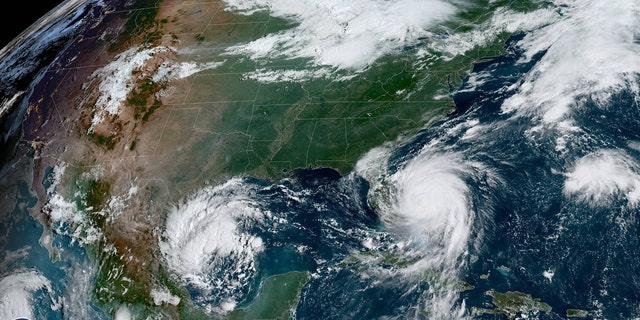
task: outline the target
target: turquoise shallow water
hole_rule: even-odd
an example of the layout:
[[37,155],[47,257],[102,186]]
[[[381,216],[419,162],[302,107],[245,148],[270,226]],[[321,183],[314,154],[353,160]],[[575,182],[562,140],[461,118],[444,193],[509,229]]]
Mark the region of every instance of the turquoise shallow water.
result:
[[[355,174],[341,176],[331,169],[297,170],[291,178],[274,183],[246,177],[241,183],[260,212],[270,214],[263,220],[239,221],[238,229],[261,239],[263,247],[254,258],[256,271],[234,273],[240,258],[232,255],[215,261],[207,272],[213,280],[221,278],[243,285],[229,287],[222,284],[207,292],[186,284],[196,304],[204,307],[217,305],[232,297],[241,308],[254,300],[265,277],[295,271],[308,271],[312,276],[300,293],[300,300],[295,309],[297,319],[333,318],[336,314],[355,319],[392,318],[430,318],[428,308],[441,301],[437,293],[443,278],[451,276],[467,285],[466,290],[454,293],[446,308],[461,308],[470,318],[499,319],[501,315],[473,314],[473,308],[494,308],[488,291],[517,291],[532,295],[552,308],[550,313],[530,313],[540,319],[563,319],[567,309],[587,310],[590,318],[631,318],[637,314],[639,279],[638,209],[622,188],[595,204],[567,195],[564,190],[567,177],[576,161],[605,149],[626,159],[635,159],[639,154],[628,142],[640,137],[636,129],[640,113],[634,94],[624,91],[613,96],[605,110],[586,101],[575,120],[587,133],[566,137],[571,147],[564,152],[555,152],[557,137],[549,132],[531,133],[532,124],[528,118],[512,120],[500,111],[500,105],[509,94],[504,88],[515,82],[538,61],[519,65],[517,55],[500,58],[478,65],[474,72],[489,72],[493,79],[455,96],[460,112],[422,132],[394,150],[385,171],[389,174],[413,174],[405,170],[411,162],[416,175],[425,166],[433,165],[433,161],[420,162],[422,158],[459,155],[463,162],[483,164],[484,171],[454,170],[452,174],[464,183],[465,204],[472,219],[464,252],[452,269],[439,266],[439,270],[420,269],[419,264],[438,252],[429,246],[444,246],[456,239],[445,236],[436,241],[428,236],[422,241],[416,241],[404,227],[396,228],[384,221],[383,212],[372,206],[371,183]],[[6,274],[22,269],[36,270],[50,281],[54,292],[50,295],[41,289],[34,294],[35,313],[56,320],[74,312],[94,318],[107,318],[88,303],[87,295],[75,300],[68,294],[77,287],[87,292],[91,287],[90,264],[83,249],[66,237],[55,236],[54,245],[62,249],[61,260],[53,263],[38,241],[43,228],[28,215],[27,208],[35,203],[24,181],[19,183],[19,203],[3,227],[9,234],[6,251],[30,247],[28,256],[8,268]],[[487,129],[470,138],[465,126],[483,126]],[[55,311],[48,308],[60,300],[69,304]],[[412,223],[426,228],[430,222],[418,219]],[[631,176],[638,169],[629,164]],[[445,290],[452,290],[456,285],[444,285]],[[441,188],[449,183],[443,179]],[[427,175],[425,181],[436,177]]]
[[[337,315],[355,319],[394,318],[432,318],[428,309],[443,301],[437,291],[447,272],[469,285],[448,302],[446,308],[462,309],[465,315],[449,315],[454,318],[502,319],[505,315],[482,313],[499,305],[487,292],[521,291],[549,307],[551,312],[534,311],[522,304],[512,307],[516,314],[542,319],[564,319],[569,309],[586,310],[587,318],[628,319],[637,316],[640,287],[639,210],[632,193],[640,154],[631,142],[639,139],[638,123],[640,116],[637,95],[629,90],[622,90],[612,95],[604,108],[587,99],[577,101],[573,120],[579,131],[559,132],[554,129],[536,130],[537,120],[526,117],[514,118],[500,110],[504,100],[513,94],[508,88],[532,68],[545,54],[540,54],[528,63],[519,63],[519,51],[513,50],[511,54],[477,65],[473,72],[491,75],[480,85],[464,85],[456,99],[460,112],[420,133],[393,151],[386,171],[390,174],[414,176],[436,164],[418,187],[431,184],[443,171],[456,180],[450,189],[451,179],[439,180],[437,187],[460,193],[471,222],[467,241],[455,267],[439,266],[434,276],[429,269],[416,272],[421,261],[429,261],[439,251],[430,246],[447,246],[460,236],[444,232],[439,239],[426,235],[422,242],[414,240],[406,230],[383,222],[383,212],[373,208],[367,195],[372,185],[356,175],[341,176],[329,169],[296,171],[293,178],[275,184],[249,179],[244,181],[246,188],[259,190],[251,196],[263,212],[270,212],[269,223],[240,223],[242,230],[262,239],[265,249],[256,255],[256,270],[251,283],[233,294],[240,301],[251,301],[263,277],[295,270],[312,272],[311,280],[303,289],[295,312],[297,319],[331,318]],[[219,303],[216,293],[201,296],[194,289],[193,294],[203,305]],[[430,231],[429,224],[441,223],[438,219],[425,220],[419,217],[409,222]],[[438,209],[441,202],[424,194],[423,206]],[[459,203],[445,202],[446,208],[456,208]],[[432,160],[443,158],[453,160],[445,164]],[[376,248],[366,244],[372,238]],[[456,287],[444,285],[447,291]],[[563,141],[565,148],[557,147]]]
[[[602,89],[605,94],[571,96],[570,109],[560,123],[544,122],[534,110],[517,117],[502,109],[505,101],[519,93],[517,87],[537,75],[536,66],[544,65],[548,71],[574,69],[575,65],[557,65],[559,51],[568,52],[566,48],[537,52],[527,61],[514,45],[507,55],[479,63],[454,98],[459,111],[391,150],[389,162],[383,164],[384,183],[405,187],[396,193],[370,193],[379,181],[368,181],[354,174],[343,176],[330,169],[297,170],[290,179],[273,183],[250,178],[243,179],[241,187],[251,191],[248,196],[239,189],[223,196],[232,201],[236,192],[248,198],[262,216],[246,218],[228,215],[225,226],[237,227],[245,239],[260,239],[260,244],[248,250],[206,257],[203,272],[210,288],[204,290],[184,281],[196,304],[205,308],[232,300],[242,307],[251,304],[265,278],[293,271],[307,271],[312,275],[301,291],[299,304],[293,310],[297,319],[462,318],[499,319],[505,316],[473,312],[479,309],[493,309],[497,304],[487,292],[520,291],[548,305],[551,312],[528,311],[522,304],[511,307],[513,312],[540,319],[563,319],[568,308],[586,310],[588,318],[625,319],[638,317],[640,296],[640,251],[638,205],[640,190],[640,109],[636,79],[625,78],[618,87]],[[61,250],[60,260],[54,262],[37,241],[43,230],[29,215],[27,209],[35,204],[26,181],[18,181],[18,204],[3,221],[1,228],[8,241],[2,245],[3,277],[31,270],[47,278],[53,292],[40,289],[31,293],[33,312],[38,318],[107,318],[88,302],[92,281],[91,263],[82,248],[65,236],[54,236],[53,245]],[[233,249],[242,248],[230,239],[221,239]],[[522,109],[535,104],[534,98],[521,102]],[[598,81],[590,80],[575,88],[580,89]],[[513,37],[507,47],[525,38]],[[246,260],[238,255],[246,253],[256,254]],[[637,48],[635,38],[628,47]],[[387,203],[377,197],[389,196]],[[565,79],[557,77],[558,86]]]

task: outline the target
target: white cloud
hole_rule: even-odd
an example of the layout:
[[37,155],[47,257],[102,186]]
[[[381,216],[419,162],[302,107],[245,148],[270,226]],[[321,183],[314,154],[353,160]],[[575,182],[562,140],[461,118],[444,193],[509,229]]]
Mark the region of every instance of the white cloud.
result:
[[608,204],[617,197],[623,197],[632,204],[637,204],[640,199],[640,170],[634,160],[621,151],[613,150],[603,150],[598,152],[590,154],[577,160],[575,166],[571,172],[567,173],[563,190],[566,197],[575,199],[593,206],[604,206]]
[[177,305],[179,304],[181,299],[180,298],[176,296],[171,294],[167,288],[153,288],[155,289],[151,289],[150,294],[156,305],[168,304],[173,305]]
[[98,91],[100,95],[95,103],[95,114],[92,119],[92,123],[89,132],[92,132],[94,127],[104,121],[105,117],[119,114],[120,108],[125,101],[133,85],[133,71],[144,66],[149,59],[156,53],[168,50],[166,47],[158,47],[140,50],[139,48],[134,47],[116,56],[114,60],[102,68],[94,72],[92,77],[99,80]]
[[249,279],[255,272],[254,260],[256,254],[263,250],[262,238],[243,232],[243,227],[262,218],[262,214],[256,207],[255,203],[249,197],[251,191],[240,179],[233,179],[222,185],[201,190],[176,207],[169,213],[163,239],[159,244],[168,266],[189,284],[206,293],[214,301],[204,308],[216,312],[228,311],[225,306],[235,305],[235,300],[245,286],[237,279]]
[[33,319],[33,304],[32,306],[33,293],[39,290],[46,290],[50,295],[53,292],[49,280],[36,271],[25,271],[4,276],[0,281],[0,319],[15,319],[20,317],[24,317],[29,319]]
[[449,2],[438,0],[397,0],[385,1],[357,0],[346,2],[338,0],[305,0],[301,1],[281,0],[226,0],[231,10],[235,9],[240,13],[249,14],[259,10],[268,10],[272,16],[294,20],[299,24],[291,29],[268,35],[252,42],[230,48],[228,53],[249,55],[252,59],[293,58],[310,58],[314,64],[330,66],[341,69],[360,70],[366,67],[383,55],[392,53],[407,44],[414,43],[419,37],[424,35],[427,29],[437,23],[447,19],[457,12],[457,8]]
[[114,316],[114,320],[132,320],[133,318],[131,312],[126,305],[121,305],[116,312]]
[[[382,147],[373,149],[362,158],[356,166],[356,172],[370,182],[369,199],[380,215],[387,228],[408,235],[410,241],[423,256],[410,269],[418,272],[437,270],[439,279],[434,279],[432,285],[450,286],[457,283],[467,247],[480,244],[482,231],[477,229],[477,237],[470,239],[476,219],[487,212],[477,212],[474,208],[474,197],[480,190],[474,189],[480,187],[470,185],[469,180],[486,185],[482,187],[494,188],[499,182],[496,174],[484,165],[464,158],[461,154],[443,151],[440,145],[427,145],[412,159],[391,175],[387,175],[389,158],[392,154],[389,148]],[[464,306],[456,306],[459,296],[454,287],[449,290],[437,290],[430,293],[428,305],[431,318],[438,319],[461,318],[465,310]],[[476,121],[471,121],[467,126],[472,126]],[[478,176],[482,176],[482,182],[478,182]]]
[[190,62],[172,63],[165,60],[158,68],[152,77],[152,81],[159,83],[167,82],[174,79],[181,79],[186,78],[192,75],[205,70],[214,69],[225,63],[225,61],[200,63],[196,62]]
[[473,219],[473,213],[470,209],[469,189],[463,178],[465,173],[469,171],[464,162],[451,155],[442,156],[419,156],[412,160],[401,170],[396,173],[392,178],[397,190],[397,201],[396,210],[400,217],[406,220],[406,224],[428,243],[428,247],[441,248],[442,252],[434,252],[442,259],[455,261],[465,249],[471,229],[471,223]]
[[176,63],[168,60],[168,56],[159,57],[160,53],[172,55],[177,53],[175,48],[160,46],[145,49],[136,47],[131,48],[119,54],[109,63],[92,74],[91,81],[99,81],[97,90],[99,94],[94,106],[95,111],[89,131],[90,134],[95,126],[103,122],[107,117],[117,115],[131,91],[135,86],[135,80],[134,71],[139,71],[145,67],[150,59],[155,57],[164,61],[158,66],[157,70],[152,70],[153,74],[144,74],[150,76],[153,81],[160,82],[166,82],[175,79],[185,78],[201,71],[216,68],[224,63],[224,61],[203,63],[187,62]]
[[546,50],[545,55],[526,76],[523,82],[519,85],[517,93],[505,101],[501,109],[506,113],[513,113],[517,116],[529,115],[544,122],[553,124],[566,119],[571,113],[572,109],[587,99],[591,99],[601,106],[605,105],[612,95],[624,89],[640,92],[638,85],[638,74],[640,70],[640,47],[637,43],[637,35],[640,30],[640,7],[636,1],[617,1],[609,2],[594,0],[560,0],[555,3],[563,8],[563,18],[559,21],[529,34],[519,44],[526,52],[525,61],[531,59],[535,54]]
[[253,80],[264,83],[287,82],[297,82],[315,78],[331,78],[338,81],[349,80],[353,76],[346,76],[336,77],[335,73],[328,68],[322,68],[314,70],[313,69],[301,70],[296,70],[284,69],[274,70],[266,68],[262,68],[257,70],[243,74],[243,78]]
[[485,46],[494,41],[505,32],[512,34],[518,32],[525,32],[532,31],[559,19],[558,14],[551,8],[543,8],[529,12],[517,12],[513,11],[508,7],[501,7],[496,10],[488,21],[468,32],[459,33],[453,33],[449,36],[437,39],[428,46],[433,50],[444,54],[445,59],[450,59],[456,56],[464,54],[470,50],[479,47]]

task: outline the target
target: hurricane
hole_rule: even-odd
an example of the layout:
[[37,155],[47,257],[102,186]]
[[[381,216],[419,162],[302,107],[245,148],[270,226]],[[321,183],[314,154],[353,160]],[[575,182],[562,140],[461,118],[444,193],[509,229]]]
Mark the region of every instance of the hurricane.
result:
[[[0,115],[25,120],[6,124],[5,142],[11,151],[0,170],[6,215],[0,222],[7,232],[0,237],[0,314],[10,317],[150,319],[337,319],[634,319],[640,317],[640,222],[640,1],[553,0],[549,1],[393,0],[334,1],[232,0],[187,3],[166,0],[153,6],[107,0],[84,7],[71,0],[67,7],[83,7],[85,21],[68,14],[65,35],[83,35],[61,47],[63,53],[27,88],[7,84]],[[24,71],[2,59],[0,68],[16,78]],[[41,29],[27,40],[46,42]],[[3,48],[0,58],[18,54]],[[84,40],[99,49],[85,49]],[[88,23],[81,33],[73,27]]]

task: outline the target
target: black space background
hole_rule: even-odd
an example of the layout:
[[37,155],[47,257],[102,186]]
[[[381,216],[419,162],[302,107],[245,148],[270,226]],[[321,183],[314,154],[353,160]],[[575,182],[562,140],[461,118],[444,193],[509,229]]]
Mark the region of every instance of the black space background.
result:
[[2,48],[28,27],[41,17],[48,13],[52,8],[65,1],[59,0],[12,0],[4,3],[5,8],[2,13],[3,13],[4,17],[0,18],[0,48]]

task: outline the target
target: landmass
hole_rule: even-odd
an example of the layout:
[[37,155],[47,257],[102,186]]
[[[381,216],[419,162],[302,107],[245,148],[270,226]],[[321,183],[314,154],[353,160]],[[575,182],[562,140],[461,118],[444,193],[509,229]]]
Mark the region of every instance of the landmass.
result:
[[243,308],[239,308],[230,313],[227,318],[230,320],[259,319],[283,319],[281,320],[291,319],[292,315],[291,311],[297,304],[300,292],[309,280],[310,276],[308,272],[291,272],[283,274],[271,276],[263,281],[262,288],[255,301],[248,306]]
[[551,306],[537,298],[533,298],[532,295],[517,291],[508,291],[504,293],[492,290],[491,290],[484,293],[492,298],[492,303],[496,307],[492,309],[478,308],[473,309],[474,313],[479,314],[502,314],[506,316],[510,319],[514,319],[519,316],[524,315],[533,315],[541,312],[550,313],[552,309]]
[[589,312],[585,310],[577,309],[567,309],[566,312],[566,316],[569,318],[586,318],[589,314]]
[[[295,169],[330,167],[344,174],[350,172],[363,153],[386,142],[394,142],[458,111],[451,96],[477,61],[506,53],[504,44],[514,31],[502,30],[481,46],[468,48],[464,54],[447,56],[420,44],[394,56],[386,56],[345,82],[327,76],[303,81],[274,82],[246,76],[265,66],[241,56],[226,54],[222,48],[245,43],[290,27],[292,22],[259,12],[250,16],[233,14],[220,0],[197,2],[141,0],[129,3],[116,1],[94,20],[45,73],[29,101],[22,139],[34,148],[33,187],[40,201],[30,212],[46,226],[41,242],[56,256],[56,248],[48,240],[53,232],[73,237],[86,248],[97,268],[93,302],[112,316],[123,303],[141,311],[141,316],[160,315],[172,318],[196,318],[206,316],[189,304],[189,295],[177,277],[164,268],[158,242],[169,206],[202,186],[219,184],[235,176],[250,176],[273,181],[286,177]],[[295,305],[295,298],[309,275],[296,273],[266,278],[262,291],[248,307],[231,312],[231,318],[249,317],[262,311],[278,316]],[[482,1],[436,31],[445,34],[470,30],[488,20],[492,9],[508,6],[517,11],[533,10],[540,5],[532,1],[522,1],[514,5],[506,1]],[[547,310],[546,305],[524,294],[491,292],[498,310],[508,315],[518,311],[514,305],[525,303],[527,310]],[[266,66],[304,66],[309,62],[282,58],[269,61]],[[402,267],[412,262],[382,254],[381,264]],[[265,304],[269,297],[283,298],[281,307],[266,311]],[[418,64],[414,63],[416,50],[425,50],[428,59]],[[295,285],[284,288],[280,279]],[[159,300],[158,291],[168,298]],[[335,77],[346,76],[341,70]]]

